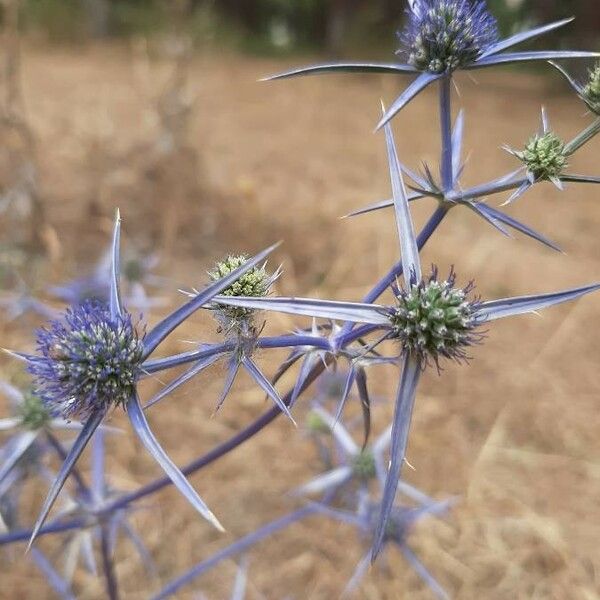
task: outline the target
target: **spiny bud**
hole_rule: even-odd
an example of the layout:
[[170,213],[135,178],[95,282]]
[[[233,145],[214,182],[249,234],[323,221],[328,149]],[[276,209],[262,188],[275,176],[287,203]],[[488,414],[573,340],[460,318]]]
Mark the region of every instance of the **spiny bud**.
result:
[[40,398],[32,392],[28,392],[24,394],[23,402],[19,408],[22,425],[26,428],[32,430],[37,430],[42,428],[50,420],[51,416]]
[[97,409],[106,410],[113,406],[125,404],[135,392],[135,386],[141,371],[143,345],[128,313],[113,319],[106,304],[96,301],[88,301],[67,310],[63,321],[53,321],[49,327],[38,330],[37,345],[40,356],[31,360],[27,369],[34,377],[34,392],[40,397],[47,411],[52,415],[58,414],[67,419],[77,416],[84,418]]
[[133,258],[123,262],[125,263],[122,266],[122,274],[126,281],[132,283],[137,282],[141,282],[144,278],[145,273],[146,275],[146,268],[144,264],[138,259]]
[[[223,296],[238,297],[263,297],[267,296],[274,281],[279,274],[269,275],[264,265],[252,268],[222,292]],[[216,316],[223,330],[227,333],[247,334],[252,332],[252,319],[256,311],[252,309],[226,306],[220,306],[215,311]],[[248,258],[246,255],[230,255],[224,260],[216,264],[215,268],[208,273],[212,281],[217,281],[226,276],[247,262]]]
[[326,434],[331,432],[330,428],[320,415],[315,411],[310,411],[306,417],[306,429],[312,433],[319,434]]
[[593,69],[589,70],[589,79],[582,91],[583,98],[593,112],[600,115],[600,62],[598,62]]
[[375,477],[376,473],[375,461],[373,455],[370,451],[365,449],[355,456],[352,465],[353,474],[359,479],[363,481],[367,481]]
[[[244,296],[251,297],[263,297],[268,293],[270,285],[269,279],[264,266],[260,267],[257,266],[245,273],[235,282],[220,294],[227,296],[236,297]],[[230,255],[224,260],[218,263],[213,270],[209,274],[212,280],[216,281],[226,276],[247,262],[249,256],[243,255]]]
[[559,177],[567,165],[567,157],[564,151],[565,145],[563,141],[554,133],[550,131],[542,135],[536,135],[530,139],[523,151],[514,153],[525,165],[529,173],[533,175],[536,180],[551,180]]
[[408,24],[399,36],[409,64],[422,71],[437,73],[454,70],[468,65],[476,60],[484,50],[499,39],[496,21],[487,8],[485,2],[478,0],[416,0],[408,11]]
[[437,270],[434,266],[431,277],[412,285],[409,289],[400,291],[397,297],[396,311],[391,315],[391,319],[395,336],[401,343],[403,352],[415,354],[421,358],[424,364],[432,361],[439,366],[440,357],[450,358],[458,361],[467,360],[466,347],[481,340],[481,335],[474,331],[480,323],[476,315],[478,300],[468,300],[468,295],[473,288],[472,284],[464,288],[455,288],[455,275],[453,270],[445,281],[438,281]]

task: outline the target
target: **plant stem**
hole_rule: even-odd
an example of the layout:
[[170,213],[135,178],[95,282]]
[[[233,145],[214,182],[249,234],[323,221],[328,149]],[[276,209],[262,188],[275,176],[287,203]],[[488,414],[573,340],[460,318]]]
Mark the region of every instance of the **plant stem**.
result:
[[[250,439],[282,414],[279,408],[275,406],[265,413],[246,428],[214,448],[206,454],[193,461],[181,469],[182,473],[186,476],[191,475],[217,460]],[[125,507],[131,503],[156,492],[172,484],[171,478],[163,477],[153,481],[133,492],[120,497],[108,504],[98,512],[102,515],[108,514]],[[312,384],[325,368],[323,362],[319,361],[308,376],[302,387],[303,391]],[[287,407],[292,400],[292,390],[282,398]],[[0,544],[2,539],[0,536]]]
[[452,134],[451,111],[451,84],[452,80],[451,75],[447,75],[439,80],[439,107],[442,147],[441,160],[441,167],[442,187],[444,192],[448,192],[453,188],[454,180],[452,165]]
[[100,527],[101,547],[101,551],[103,571],[106,581],[107,596],[111,600],[119,600],[118,582],[117,581],[114,569],[114,564],[110,548],[108,531],[106,525],[104,524]]
[[[38,533],[38,537],[48,534],[63,532],[81,528],[85,526],[86,522],[85,518],[79,518],[65,522],[54,522],[42,527]],[[32,533],[32,529],[22,529],[20,530],[14,530],[0,536],[0,546],[18,542],[27,542],[31,537]]]
[[[417,237],[417,246],[419,250],[422,249],[442,221],[448,211],[452,206],[440,203],[422,230]],[[398,261],[392,268],[374,287],[364,298],[362,302],[371,303],[381,296],[398,277],[402,275],[402,262]]]
[[575,137],[575,138],[565,145],[564,150],[564,154],[568,156],[572,155],[574,153],[600,132],[600,116],[593,123]]

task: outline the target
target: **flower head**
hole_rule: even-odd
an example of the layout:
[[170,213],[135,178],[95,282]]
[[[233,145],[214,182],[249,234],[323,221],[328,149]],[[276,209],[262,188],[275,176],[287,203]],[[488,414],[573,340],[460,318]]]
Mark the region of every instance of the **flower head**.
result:
[[135,384],[140,373],[143,346],[129,313],[112,320],[107,305],[97,301],[87,301],[82,304],[68,309],[64,321],[53,321],[49,327],[38,329],[37,343],[40,356],[29,362],[29,371],[34,376],[36,391],[48,411],[68,419],[74,416],[85,417],[96,409],[107,409],[112,406],[123,405],[130,399],[135,389]]
[[[266,265],[254,267],[245,273],[220,294],[229,297],[247,297],[262,298],[267,296],[273,283],[278,276],[280,272],[270,275],[266,269]],[[256,312],[252,309],[226,306],[220,306],[215,312],[217,318],[223,331],[227,333],[244,334],[253,337],[254,329],[253,318]],[[229,275],[248,261],[248,255],[230,255],[224,260],[216,264],[213,270],[209,272],[209,277],[215,282]]]
[[371,450],[367,449],[363,449],[360,453],[353,457],[352,468],[353,475],[358,479],[365,482],[375,478],[376,474],[376,465],[375,458]]
[[330,428],[317,411],[311,410],[307,415],[305,424],[306,428],[310,433],[315,434],[330,434]]
[[485,2],[478,0],[415,0],[408,12],[408,22],[404,30],[398,34],[404,51],[408,56],[408,63],[419,70],[434,73],[440,73],[457,69],[474,62],[480,54],[498,40],[498,32],[496,20],[488,10]]
[[582,97],[592,111],[600,115],[600,62],[598,62],[593,69],[589,70],[589,77],[588,81],[582,90]]
[[430,277],[401,290],[397,296],[397,304],[395,310],[391,315],[394,335],[400,342],[405,353],[411,353],[420,357],[423,365],[433,360],[437,365],[441,356],[459,361],[466,359],[465,348],[481,340],[481,334],[474,330],[482,323],[477,317],[477,308],[480,303],[476,300],[469,300],[468,296],[474,287],[471,283],[464,288],[455,288],[455,275],[453,270],[445,281],[439,281],[437,269],[434,268]]
[[26,428],[34,431],[42,428],[50,421],[51,416],[46,407],[39,396],[31,392],[23,394],[23,402],[18,408],[22,425]]
[[514,152],[515,156],[525,164],[529,173],[537,180],[553,180],[559,178],[563,171],[567,165],[567,157],[564,150],[566,145],[556,134],[551,131],[547,131],[541,135],[537,134],[529,140],[524,150],[519,152]]

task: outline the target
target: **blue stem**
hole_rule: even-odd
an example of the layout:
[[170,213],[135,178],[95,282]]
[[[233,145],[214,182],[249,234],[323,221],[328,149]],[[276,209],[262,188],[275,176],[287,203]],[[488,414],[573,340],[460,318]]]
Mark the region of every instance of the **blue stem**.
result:
[[454,180],[452,166],[452,137],[451,108],[451,84],[452,80],[451,75],[447,75],[439,80],[439,107],[442,145],[441,162],[441,174],[443,191],[448,192],[453,188]]
[[105,524],[100,528],[101,544],[101,550],[103,571],[106,582],[107,597],[111,600],[119,600],[119,595],[118,584],[115,573],[114,567],[114,563],[110,547],[108,530]]
[[94,503],[99,503],[104,495],[105,485],[104,472],[105,474],[105,433],[101,427],[96,431],[96,435],[92,439],[92,494]]
[[279,348],[303,346],[318,348],[325,350],[330,350],[330,343],[326,338],[314,336],[286,335],[288,336],[282,336],[259,338],[257,341],[257,347],[262,348]]
[[[281,414],[280,408],[274,407],[261,416],[245,429],[180,470],[184,475],[189,476],[225,455],[258,433]],[[440,82],[440,114],[442,126],[442,180],[449,191],[452,187],[452,161],[450,87],[451,79],[447,77]],[[235,345],[226,343],[199,350],[161,359],[147,361],[144,365],[144,372],[152,373],[191,362],[216,353],[233,350]],[[123,496],[106,505],[100,512],[105,515],[122,508],[171,484],[171,479],[164,477],[147,484],[134,492]],[[311,336],[281,336],[274,338],[262,338],[259,345],[264,348],[283,347],[293,345],[312,345],[330,350],[329,341]],[[419,250],[423,247],[442,221],[451,205],[441,202],[416,239]],[[382,295],[402,272],[402,263],[398,262],[391,269],[364,298],[365,303],[373,302]],[[370,326],[360,327],[352,331],[353,324],[346,324],[333,344],[341,349],[374,329]],[[39,532],[42,534],[68,530],[81,526],[81,521],[72,521],[67,523],[46,526]],[[0,537],[0,545],[28,538],[29,532],[13,532]],[[323,363],[318,363],[305,381],[303,389],[312,384],[320,375],[324,369]],[[291,401],[291,392],[285,396],[286,406]]]
[[[444,204],[439,204],[437,208],[417,237],[417,246],[420,251],[422,249],[440,224],[451,206]],[[392,267],[389,273],[380,280],[368,294],[364,297],[363,302],[367,303],[371,303],[378,299],[395,281],[398,277],[402,275],[402,262],[400,261]]]
[[[42,527],[38,533],[38,538],[44,535],[68,531],[81,528],[85,526],[86,522],[85,518],[78,518],[73,520],[65,522],[51,523]],[[22,529],[9,532],[0,536],[0,546],[18,542],[22,542],[29,541],[32,533],[32,529]]]

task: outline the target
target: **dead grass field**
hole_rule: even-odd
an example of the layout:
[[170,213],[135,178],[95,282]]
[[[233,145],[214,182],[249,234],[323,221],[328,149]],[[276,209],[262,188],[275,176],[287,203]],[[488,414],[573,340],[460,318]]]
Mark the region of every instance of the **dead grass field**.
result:
[[[202,163],[174,163],[182,188],[174,199],[168,182],[147,165],[147,149],[155,134],[148,93],[164,74],[161,64],[150,64],[147,77],[139,78],[127,47],[90,47],[82,49],[31,49],[25,54],[24,89],[32,124],[39,137],[42,189],[59,241],[60,259],[40,267],[40,281],[58,281],[103,251],[115,205],[122,209],[125,242],[148,247],[159,238],[163,221],[172,219],[181,226],[159,269],[172,283],[174,303],[177,287],[201,285],[213,260],[230,250],[254,252],[281,238],[285,242],[276,257],[286,269],[277,292],[357,300],[399,255],[390,212],[341,221],[338,216],[390,194],[383,138],[372,134],[381,96],[389,102],[405,82],[395,78],[350,76],[258,84],[256,78],[287,66],[279,62],[210,54],[194,59],[191,75],[198,94],[190,137]],[[454,599],[591,599],[600,598],[600,467],[599,296],[593,296],[576,303],[495,324],[470,367],[448,366],[441,377],[429,371],[419,391],[408,458],[416,471],[406,470],[407,479],[435,497],[457,496],[461,499],[446,520],[423,522],[414,532],[410,543]],[[257,438],[191,479],[228,528],[226,536],[215,534],[172,489],[153,497],[135,519],[160,568],[160,581],[147,578],[129,547],[120,546],[118,573],[125,599],[139,599],[220,547],[298,504],[287,492],[316,473],[320,465],[307,439],[282,418]],[[454,264],[461,281],[474,278],[483,298],[566,288],[600,279],[600,193],[597,188],[571,185],[563,195],[543,184],[508,210],[557,242],[567,251],[562,256],[521,237],[510,241],[461,208],[453,210],[423,254],[425,263],[436,261],[443,271]],[[505,143],[519,148],[538,125],[540,104],[545,104],[557,132],[568,138],[589,122],[580,103],[566,94],[554,73],[547,78],[510,72],[478,73],[476,82],[461,76],[456,104],[466,107],[466,149],[470,155],[463,183],[476,183],[514,168],[514,161],[499,148]],[[249,599],[329,600],[338,597],[364,550],[350,529],[315,517],[258,546],[251,554]],[[263,397],[243,378],[215,420],[210,418],[223,374],[218,367],[160,405],[149,417],[161,441],[180,465],[243,428],[266,408]],[[400,155],[409,165],[438,164],[436,94],[427,91],[394,121]],[[356,595],[367,600],[421,599],[431,596],[398,555],[390,554],[386,565],[373,568]],[[119,489],[134,489],[160,472],[129,434],[114,439],[110,470]],[[16,547],[11,561],[2,558],[0,597],[14,600],[51,598],[44,581]],[[186,589],[178,598],[191,598],[201,589],[210,599],[226,599],[236,568],[227,562]],[[171,338],[169,352],[187,350],[184,340],[216,338],[210,317],[201,315]],[[598,141],[594,141],[574,159],[572,171],[598,174]],[[3,347],[32,343],[27,321],[2,327]],[[82,599],[103,598],[103,582],[80,572],[76,590]],[[384,367],[377,379],[378,393],[391,399],[398,371]],[[302,321],[273,315],[267,330],[280,331]],[[377,405],[375,420],[379,426],[391,416],[392,403]],[[435,206],[424,200],[414,211],[421,224]],[[276,359],[265,354],[258,359],[272,371]],[[124,417],[116,411],[111,422],[127,427]],[[57,547],[48,538],[39,543],[50,552]],[[12,369],[8,358],[1,358],[4,370]]]

